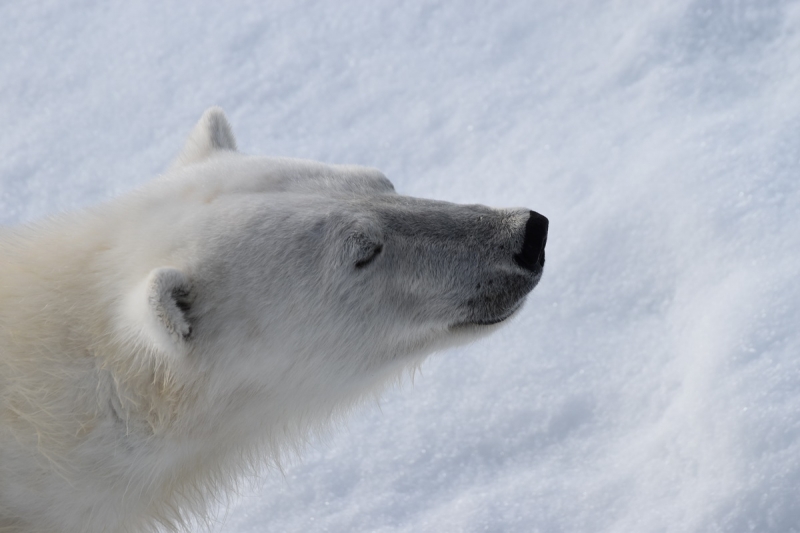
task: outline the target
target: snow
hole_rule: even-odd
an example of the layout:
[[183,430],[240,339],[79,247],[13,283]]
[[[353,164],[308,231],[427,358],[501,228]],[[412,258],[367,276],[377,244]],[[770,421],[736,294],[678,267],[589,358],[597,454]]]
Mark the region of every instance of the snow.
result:
[[376,166],[386,172],[401,193],[453,201],[530,207],[551,218],[546,273],[521,315],[496,335],[469,347],[433,356],[412,384],[393,389],[376,405],[363,406],[332,436],[314,443],[298,460],[241,495],[212,528],[226,533],[260,531],[397,532],[800,532],[800,525],[800,172],[800,2],[664,1],[641,2],[514,2],[200,1],[192,2],[45,1],[0,3],[0,224],[14,224],[100,201],[139,185],[166,168],[204,108],[218,103],[227,111],[243,151]]

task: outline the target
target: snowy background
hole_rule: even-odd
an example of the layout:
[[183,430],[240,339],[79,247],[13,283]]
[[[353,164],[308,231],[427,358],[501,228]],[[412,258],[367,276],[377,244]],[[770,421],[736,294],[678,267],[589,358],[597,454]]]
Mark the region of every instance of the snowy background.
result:
[[197,1],[188,2],[38,1],[0,2],[0,225],[25,222],[52,212],[88,205],[136,187],[165,168],[206,106],[221,105],[229,115],[242,151],[370,165],[384,170],[401,193],[453,201],[530,207],[551,218],[545,277],[516,321],[482,343],[431,357],[416,380],[361,408],[332,438],[314,444],[302,459],[241,496],[213,527],[220,532],[789,532],[800,530],[800,4],[796,2],[681,0],[619,2],[542,0],[534,2]]

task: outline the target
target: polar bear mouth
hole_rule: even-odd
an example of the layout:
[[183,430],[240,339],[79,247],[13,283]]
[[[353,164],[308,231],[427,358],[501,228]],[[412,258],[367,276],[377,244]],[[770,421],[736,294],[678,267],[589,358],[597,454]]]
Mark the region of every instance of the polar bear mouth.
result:
[[500,315],[493,317],[488,317],[474,318],[464,321],[456,323],[450,326],[450,330],[457,330],[477,326],[494,326],[507,320],[517,313],[524,303],[525,297],[523,297],[516,302],[508,311]]
[[530,292],[535,288],[542,276],[542,266],[535,271],[525,270],[523,275],[506,276],[494,280],[493,290],[485,290],[467,299],[462,309],[467,315],[450,327],[455,329],[472,326],[492,326],[508,320],[520,310]]

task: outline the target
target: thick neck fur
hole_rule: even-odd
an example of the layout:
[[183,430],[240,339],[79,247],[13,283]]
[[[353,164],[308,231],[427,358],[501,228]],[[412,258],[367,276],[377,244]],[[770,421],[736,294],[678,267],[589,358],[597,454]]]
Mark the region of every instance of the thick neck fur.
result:
[[[254,436],[234,448],[219,428],[203,428],[201,413],[210,400],[201,396],[204,374],[190,365],[170,365],[141,348],[119,341],[109,323],[114,291],[98,285],[109,279],[105,255],[114,253],[102,231],[66,219],[48,222],[43,227],[0,236],[0,531],[99,531],[117,523],[115,530],[146,531],[161,522],[171,526],[182,523],[185,508],[202,511],[215,488],[226,484],[250,463],[245,456],[259,448]],[[34,508],[33,502],[53,502],[45,508]],[[136,522],[141,516],[156,517],[149,523]],[[86,507],[75,506],[75,501],[86,501]]]

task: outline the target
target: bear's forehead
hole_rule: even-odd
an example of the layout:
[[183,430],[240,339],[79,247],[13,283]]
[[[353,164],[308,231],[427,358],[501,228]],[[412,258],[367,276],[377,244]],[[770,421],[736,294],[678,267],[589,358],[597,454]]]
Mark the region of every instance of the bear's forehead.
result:
[[334,165],[299,159],[248,156],[233,152],[223,152],[202,162],[173,170],[142,188],[131,201],[143,203],[145,208],[163,204],[202,207],[216,204],[278,202],[295,201],[302,196],[309,202],[332,200],[340,201],[384,198],[396,196],[392,183],[378,169],[353,165]]
[[213,179],[228,181],[232,175],[240,176],[237,187],[233,186],[232,192],[290,193],[327,196],[333,194],[342,194],[348,196],[368,196],[394,193],[394,187],[384,174],[373,168],[354,165],[336,165],[301,159],[248,156],[239,156],[233,155],[231,163],[244,168],[227,168],[222,164]]

